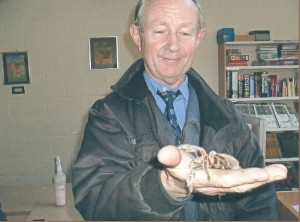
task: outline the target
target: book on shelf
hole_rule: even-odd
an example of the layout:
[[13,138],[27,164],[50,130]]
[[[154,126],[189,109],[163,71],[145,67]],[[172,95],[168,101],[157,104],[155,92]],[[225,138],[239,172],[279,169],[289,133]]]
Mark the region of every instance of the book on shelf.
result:
[[256,112],[255,108],[256,104],[249,104],[249,115],[251,115],[256,116]]
[[283,128],[298,129],[299,125],[299,121],[297,117],[297,111],[292,109],[293,104],[278,103],[270,102],[268,103],[234,103],[235,107],[237,108],[243,113],[250,115],[256,116],[266,120],[266,128]]
[[255,72],[254,75],[255,92],[255,98],[259,98],[263,95],[261,95],[262,87],[262,78],[261,76],[262,72]]
[[238,72],[237,70],[233,70],[231,71],[232,81],[232,90],[231,88],[232,92],[232,98],[238,98]]
[[275,45],[259,45],[261,46],[257,46],[256,52],[258,63],[259,61],[259,65],[266,65],[265,63],[268,59],[268,61],[272,60],[273,61],[278,59],[278,53],[277,46]]
[[242,54],[240,49],[227,49],[226,52],[226,65],[229,66],[248,66],[249,56],[250,55],[244,54]]
[[288,44],[268,45],[263,45],[257,46],[256,53],[259,65],[264,66],[285,65],[299,65],[299,45],[298,43],[296,44]]
[[252,75],[248,74],[244,74],[243,77],[244,77],[243,88],[242,98],[250,98],[250,76]]
[[254,106],[255,114],[256,112],[255,116],[259,117],[265,120],[266,126],[266,128],[278,128],[277,120],[276,119],[274,115],[271,107],[269,103],[259,103],[261,104],[257,104]]
[[265,70],[261,75],[262,86],[261,93],[261,97],[271,97],[271,91],[270,93],[271,89],[271,81],[267,72]]
[[269,75],[270,81],[270,91],[271,97],[278,97],[282,94],[280,94],[281,89],[280,84],[280,76],[278,75]]
[[271,103],[271,105],[272,107],[276,118],[279,126],[281,128],[291,128],[295,126],[292,124],[290,116],[285,104],[279,103]]
[[264,156],[268,159],[281,158],[284,156],[282,154],[280,145],[277,137],[275,133],[267,133],[266,136],[266,156]]
[[278,59],[278,56],[277,51],[257,51],[257,58],[259,61],[272,60]]
[[285,97],[288,95],[288,89],[287,78],[283,78],[280,82],[281,86],[281,94],[284,98]]
[[243,113],[250,115],[250,108],[249,104],[245,103],[236,103],[235,106],[236,107]]
[[238,98],[243,98],[244,96],[244,75],[242,74],[238,74]]
[[232,72],[229,70],[227,70],[226,73],[226,98],[232,98]]
[[256,98],[279,97],[292,97],[296,96],[298,92],[299,82],[298,77],[282,78],[282,80],[278,74],[269,74],[265,71],[263,72],[245,73],[241,73],[237,70],[226,70],[226,94],[227,98]]
[[281,133],[277,133],[276,135],[278,139],[281,149],[283,157],[286,158],[299,157],[299,142],[298,133],[296,132],[283,132]]
[[280,58],[297,59],[299,58],[299,44],[279,44],[277,48],[278,50],[278,55]]
[[292,158],[298,157],[299,155],[299,150],[296,148],[299,146],[299,142],[298,133],[294,132],[285,132],[275,133],[270,132],[266,133],[266,150],[265,157],[268,159]]
[[250,91],[250,98],[254,98],[255,96],[255,82],[254,75],[250,75],[250,80],[249,84],[251,85],[249,85]]
[[287,78],[287,82],[288,82],[287,86],[288,92],[288,96],[295,96],[295,79],[293,78]]
[[228,61],[227,64],[227,66],[248,66],[248,62],[246,61]]
[[272,66],[289,65],[299,65],[299,61],[298,58],[278,58],[274,59],[268,59],[260,60],[259,63],[260,66]]
[[[299,122],[297,118],[296,113],[292,110],[292,106],[290,104],[286,104],[285,107],[286,108],[290,118],[291,122],[294,128],[295,127],[299,127]],[[296,107],[298,107],[297,105]]]
[[249,55],[244,55],[240,53],[228,53],[226,56],[226,61],[249,61]]

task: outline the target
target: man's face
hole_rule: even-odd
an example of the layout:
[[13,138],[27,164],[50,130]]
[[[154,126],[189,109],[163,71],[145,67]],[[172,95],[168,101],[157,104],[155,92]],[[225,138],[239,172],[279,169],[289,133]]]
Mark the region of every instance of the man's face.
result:
[[193,2],[190,0],[153,0],[147,10],[145,23],[141,32],[140,33],[136,26],[131,26],[131,34],[135,42],[138,46],[144,57],[146,71],[161,83],[176,87],[184,80],[185,74],[189,69],[193,62],[196,50],[204,36],[205,32],[204,30],[198,32],[198,17],[196,9]]

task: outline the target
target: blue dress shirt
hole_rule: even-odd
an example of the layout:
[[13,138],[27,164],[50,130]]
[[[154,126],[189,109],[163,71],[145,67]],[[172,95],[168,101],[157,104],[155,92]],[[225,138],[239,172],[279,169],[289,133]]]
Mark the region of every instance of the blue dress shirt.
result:
[[145,72],[144,73],[144,77],[146,82],[149,89],[153,95],[160,110],[164,113],[166,108],[166,105],[162,98],[158,95],[156,94],[157,90],[162,91],[172,90],[175,91],[180,90],[181,94],[177,96],[173,103],[178,123],[181,129],[182,130],[186,120],[186,113],[189,97],[188,81],[188,77],[186,75],[184,82],[177,88],[170,88],[170,87],[160,83],[151,76]]

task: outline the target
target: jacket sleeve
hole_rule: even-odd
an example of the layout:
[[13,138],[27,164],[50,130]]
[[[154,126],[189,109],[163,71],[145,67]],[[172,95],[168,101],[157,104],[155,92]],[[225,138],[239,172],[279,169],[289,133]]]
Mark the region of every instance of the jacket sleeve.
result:
[[[236,196],[236,203],[235,220],[246,220],[273,221],[278,220],[277,205],[277,200],[276,191],[273,184],[267,184],[252,191],[247,193]],[[233,147],[236,147],[236,157],[240,162],[242,168],[255,167],[260,167],[260,168],[265,166],[264,159],[260,145],[258,143],[257,139],[241,116],[240,112],[234,108],[235,118],[233,122],[234,126],[232,131],[234,140],[233,141]]]
[[[130,129],[129,123],[127,123],[126,112],[121,107],[117,115],[104,102],[98,101],[90,111],[84,134],[82,144],[72,171],[73,175],[73,190],[76,207],[85,220],[162,220],[179,219],[180,212],[186,202],[182,201],[177,201],[169,197],[165,190],[164,190],[160,181],[159,166],[154,160],[156,153],[150,151],[157,150],[157,143],[154,148],[153,142],[149,141],[149,144],[142,144],[147,149],[150,157],[141,157],[137,152],[136,146],[138,138]],[[155,204],[155,198],[159,198]],[[144,160],[149,158],[149,162]]]

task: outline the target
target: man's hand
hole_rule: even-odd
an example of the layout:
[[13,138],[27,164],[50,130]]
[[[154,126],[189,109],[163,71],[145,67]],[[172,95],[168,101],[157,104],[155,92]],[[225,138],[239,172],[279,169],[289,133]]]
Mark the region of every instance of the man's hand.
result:
[[[227,193],[241,193],[250,191],[262,185],[287,178],[287,169],[284,165],[278,164],[273,164],[262,168],[253,168],[229,170],[219,169],[208,169],[210,174],[210,179],[208,179],[207,174],[204,169],[195,171],[195,175],[192,182],[193,192],[202,193],[208,195],[223,195]],[[162,182],[166,190],[174,197],[180,198],[188,195],[188,190],[186,182],[187,181],[187,177],[190,172],[189,164],[193,157],[187,153],[180,150],[173,146],[168,146],[161,149],[158,154],[158,161],[166,167],[164,171],[161,172],[161,176]]]

